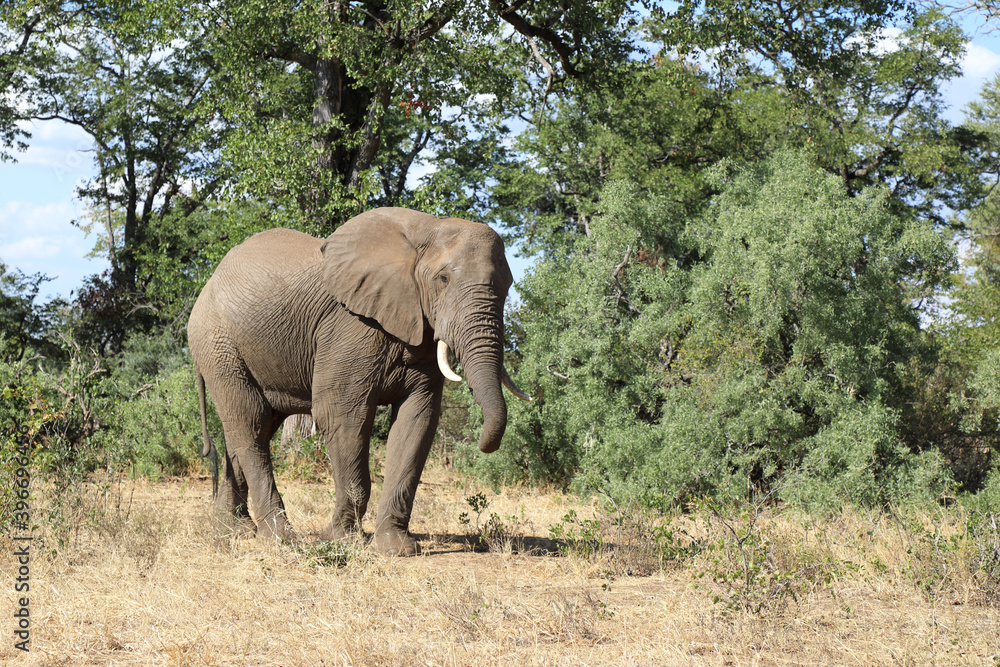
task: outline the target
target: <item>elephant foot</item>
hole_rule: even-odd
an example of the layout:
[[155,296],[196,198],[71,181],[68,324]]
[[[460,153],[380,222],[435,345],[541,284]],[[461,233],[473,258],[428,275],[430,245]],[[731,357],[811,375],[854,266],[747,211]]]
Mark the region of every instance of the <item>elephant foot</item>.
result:
[[216,507],[211,510],[212,518],[212,522],[216,529],[216,533],[221,537],[229,537],[234,536],[240,538],[245,538],[254,537],[257,532],[257,527],[253,520],[248,516],[239,512],[234,512],[220,507]]
[[386,528],[377,530],[373,542],[376,550],[381,553],[388,556],[402,556],[406,557],[418,555],[421,551],[418,543],[414,537],[406,531],[402,531],[395,529]]
[[267,539],[294,544],[298,541],[297,535],[285,518],[283,514],[278,514],[268,519],[261,521],[257,528],[257,536],[263,539]]
[[238,537],[250,538],[256,536],[257,532],[257,527],[253,520],[248,517],[239,517],[230,523],[231,533]]
[[352,541],[363,535],[362,531],[356,527],[345,528],[341,523],[334,521],[329,525],[320,531],[319,538],[325,541]]

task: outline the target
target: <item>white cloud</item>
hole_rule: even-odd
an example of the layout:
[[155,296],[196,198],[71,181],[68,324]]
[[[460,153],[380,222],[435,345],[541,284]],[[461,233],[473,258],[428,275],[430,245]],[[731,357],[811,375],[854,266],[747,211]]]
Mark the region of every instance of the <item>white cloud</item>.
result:
[[55,279],[43,286],[43,294],[49,296],[59,294],[68,298],[71,291],[79,287],[84,277],[102,271],[106,266],[106,262],[84,257],[93,247],[92,239],[88,239],[83,231],[69,224],[81,214],[74,202],[67,200],[41,204],[19,201],[8,201],[0,204],[0,260],[29,274],[40,272]]
[[24,121],[18,124],[24,129],[32,133],[33,141],[38,141],[46,143],[73,144],[78,145],[82,148],[88,148],[93,146],[93,140],[84,130],[75,125],[58,120],[44,120],[42,121]]
[[26,166],[34,166],[43,167],[48,170],[51,177],[71,185],[78,179],[91,174],[91,165],[89,157],[82,152],[69,149],[40,145],[31,145],[26,151],[15,155],[18,164]]
[[972,43],[968,43],[966,53],[962,61],[963,79],[984,80],[993,76],[1000,70],[1000,55],[986,47]]
[[949,107],[943,116],[951,122],[957,124],[965,121],[965,110],[970,103],[978,99],[983,86],[993,77],[1000,73],[1000,54],[981,44],[966,42],[966,52],[961,62],[962,76],[942,86],[941,92]]
[[51,175],[59,181],[71,184],[82,176],[88,175],[93,172],[92,156],[88,151],[92,150],[94,145],[92,139],[78,127],[59,121],[38,121],[20,123],[21,127],[31,133],[28,150],[13,154],[18,164],[28,166],[40,166],[51,170]]
[[11,260],[12,264],[23,265],[25,261],[40,260],[46,261],[61,253],[62,249],[66,244],[51,237],[28,237],[5,246],[2,254]]
[[900,48],[900,40],[903,34],[902,29],[891,27],[886,27],[879,31],[872,47],[872,53],[876,55],[884,55],[898,51]]
[[61,230],[77,217],[78,213],[77,208],[72,201],[66,200],[52,203],[41,204],[19,201],[7,201],[0,208],[0,242],[5,241],[12,236],[18,236],[27,231],[35,232],[42,231],[52,233]]

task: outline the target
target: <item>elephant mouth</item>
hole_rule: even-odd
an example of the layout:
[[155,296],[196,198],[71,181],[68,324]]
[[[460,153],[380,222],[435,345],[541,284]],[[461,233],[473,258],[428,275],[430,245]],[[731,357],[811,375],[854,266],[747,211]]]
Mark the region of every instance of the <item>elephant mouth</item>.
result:
[[[439,340],[437,347],[437,360],[439,368],[443,376],[447,379],[455,382],[459,382],[463,379],[451,368],[449,361],[449,353],[450,349],[447,343],[443,340]],[[518,387],[510,377],[508,372],[502,364],[500,368],[501,381],[504,386],[514,395],[518,398],[525,401],[530,401],[534,400]]]

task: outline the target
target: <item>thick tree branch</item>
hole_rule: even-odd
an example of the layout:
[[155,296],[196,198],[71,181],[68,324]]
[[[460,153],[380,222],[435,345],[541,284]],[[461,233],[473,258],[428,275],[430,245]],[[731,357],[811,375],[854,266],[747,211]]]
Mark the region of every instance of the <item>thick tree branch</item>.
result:
[[561,64],[567,75],[577,78],[581,74],[572,63],[573,50],[567,45],[557,33],[548,27],[536,26],[531,24],[516,11],[525,4],[526,0],[519,0],[510,6],[499,0],[490,0],[491,5],[497,13],[499,17],[510,25],[519,33],[530,39],[539,38],[543,40],[553,48],[559,56]]
[[970,0],[966,1],[944,0],[930,0],[930,4],[937,6],[946,16],[957,17],[973,15],[981,15],[985,20],[986,24],[982,28],[985,33],[993,33],[1000,28],[1000,3],[996,0]]
[[361,173],[370,167],[377,153],[380,143],[382,119],[390,101],[391,93],[391,88],[389,84],[384,84],[379,86],[369,105],[363,127],[363,136],[360,147],[353,154],[347,177],[347,185],[352,190],[356,189],[360,182]]
[[548,95],[551,91],[553,84],[557,79],[555,71],[551,64],[546,60],[540,51],[535,40],[531,37],[527,37],[528,42],[535,58],[542,66],[548,74],[545,90],[542,95],[542,103],[540,113],[544,113],[546,102]]
[[452,20],[457,12],[465,3],[459,0],[446,0],[432,16],[423,25],[409,30],[402,38],[402,42],[410,48],[414,47],[437,33]]
[[6,91],[12,82],[17,68],[17,63],[26,51],[32,36],[36,31],[42,19],[41,12],[39,14],[23,23],[21,27],[21,39],[15,48],[8,53],[0,55],[0,91]]
[[310,71],[316,71],[318,61],[317,57],[300,49],[298,45],[290,42],[284,42],[271,49],[260,52],[260,56],[265,58],[278,60],[295,63]]
[[409,170],[413,162],[419,154],[426,146],[433,133],[425,128],[418,128],[411,147],[404,156],[397,175],[395,184],[393,185],[390,179],[391,174],[387,173],[383,176],[383,188],[387,198],[397,200],[402,196],[405,186]]
[[[169,163],[178,137],[186,135],[199,120],[185,115],[185,120],[171,132],[160,139],[161,146],[157,153],[159,157],[155,164],[154,170],[148,186],[140,219],[145,227],[152,216],[156,197],[167,183],[168,175],[171,171]],[[200,92],[207,83],[210,77],[209,73],[204,73],[202,77],[195,83],[188,95],[182,103],[180,108],[186,112],[190,110]]]

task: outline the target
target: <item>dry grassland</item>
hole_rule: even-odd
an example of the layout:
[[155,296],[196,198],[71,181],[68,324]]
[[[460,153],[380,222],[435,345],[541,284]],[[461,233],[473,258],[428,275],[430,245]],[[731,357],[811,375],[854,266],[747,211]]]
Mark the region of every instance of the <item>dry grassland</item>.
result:
[[[548,532],[571,508],[581,517],[595,517],[596,506],[562,494],[510,489],[497,493],[441,468],[429,470],[418,494],[412,530],[421,535],[424,553],[412,559],[387,559],[358,544],[341,567],[323,563],[323,549],[308,545],[302,549],[221,535],[208,524],[208,481],[125,482],[120,491],[121,511],[113,509],[119,489],[64,511],[71,519],[60,527],[43,526],[37,529],[31,573],[31,653],[16,652],[9,631],[0,649],[0,662],[29,665],[828,665],[1000,665],[1000,609],[969,574],[945,572],[950,563],[936,563],[896,522],[848,514],[820,526],[784,515],[763,515],[756,529],[763,537],[768,566],[795,575],[760,584],[767,604],[750,613],[712,600],[730,589],[707,553],[657,565],[649,554],[650,535],[607,528],[609,550],[595,557],[559,553]],[[332,486],[279,480],[293,525],[304,535],[321,528],[332,505]],[[466,541],[471,526],[458,521],[462,511],[477,521],[465,498],[481,492],[490,500],[485,516],[496,512],[513,544],[499,540],[490,552],[473,552]],[[11,557],[0,565],[3,609],[15,608]],[[718,529],[702,518],[683,528],[692,537]],[[933,592],[926,581],[937,571]]]

